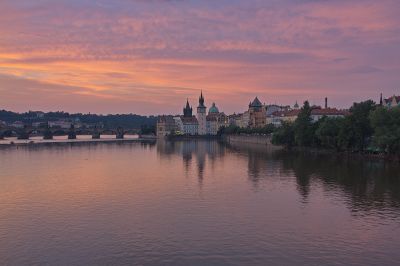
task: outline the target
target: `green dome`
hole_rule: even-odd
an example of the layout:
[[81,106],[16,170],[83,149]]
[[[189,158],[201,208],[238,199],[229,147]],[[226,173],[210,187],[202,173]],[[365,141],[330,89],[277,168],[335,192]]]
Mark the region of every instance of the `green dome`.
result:
[[211,108],[209,109],[209,113],[219,113],[219,111],[215,104],[216,103],[213,103]]

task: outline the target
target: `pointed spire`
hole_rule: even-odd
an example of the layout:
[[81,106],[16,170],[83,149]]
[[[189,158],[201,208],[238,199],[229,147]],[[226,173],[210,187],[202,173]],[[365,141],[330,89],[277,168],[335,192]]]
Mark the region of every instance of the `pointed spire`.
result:
[[380,106],[384,105],[383,104],[383,97],[381,92],[380,97]]
[[204,98],[202,93],[202,89],[201,92],[201,94],[199,100],[199,107],[205,107],[204,104]]

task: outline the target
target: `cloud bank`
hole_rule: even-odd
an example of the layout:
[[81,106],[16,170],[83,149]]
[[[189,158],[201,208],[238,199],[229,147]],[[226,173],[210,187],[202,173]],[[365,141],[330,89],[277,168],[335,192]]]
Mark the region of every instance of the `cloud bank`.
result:
[[226,112],[243,111],[248,101],[256,95],[268,103],[292,104],[307,99],[319,105],[325,96],[330,97],[330,103],[340,107],[347,107],[354,101],[378,97],[381,91],[388,96],[400,92],[400,17],[400,2],[395,0],[303,1],[298,0],[266,1],[251,0],[247,1],[224,0],[218,1],[161,1],[95,0],[73,1],[27,0],[15,1],[5,0],[0,3],[0,107],[20,111],[34,109],[108,113],[129,112],[149,114],[166,113],[179,113],[187,96],[194,102],[202,88],[210,105],[213,100]]

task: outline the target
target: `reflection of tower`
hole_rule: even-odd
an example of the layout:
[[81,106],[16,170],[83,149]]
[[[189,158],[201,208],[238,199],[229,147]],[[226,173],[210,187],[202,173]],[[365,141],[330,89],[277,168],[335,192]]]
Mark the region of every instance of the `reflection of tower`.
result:
[[259,180],[262,179],[262,174],[263,174],[261,170],[262,166],[265,162],[265,160],[263,156],[258,156],[260,155],[249,150],[248,155],[248,172],[250,180],[252,181],[255,187],[257,187]]
[[204,100],[202,92],[201,91],[201,95],[199,99],[199,105],[197,108],[197,118],[199,126],[198,129],[198,134],[200,135],[204,135],[207,133],[206,126],[206,107],[204,104]]
[[201,187],[203,180],[206,163],[206,152],[207,154],[206,142],[200,141],[199,142],[195,142],[196,148],[195,146],[196,152],[197,169],[198,179],[199,184]]
[[182,152],[182,154],[184,165],[185,170],[186,174],[186,176],[189,172],[192,159],[192,152],[189,150],[183,149]]

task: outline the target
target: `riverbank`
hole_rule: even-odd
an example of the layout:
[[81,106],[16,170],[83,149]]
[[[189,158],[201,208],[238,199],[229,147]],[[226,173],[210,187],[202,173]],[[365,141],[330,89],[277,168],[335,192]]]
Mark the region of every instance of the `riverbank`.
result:
[[272,144],[271,139],[272,139],[270,135],[250,135],[242,134],[240,135],[223,135],[222,138],[223,141],[230,144],[240,143],[241,144],[245,144],[256,145],[261,147],[265,147],[269,150],[281,150],[285,147]]
[[343,156],[352,159],[352,158],[357,159],[378,160],[396,162],[400,163],[400,157],[396,156],[379,153],[366,153],[343,151],[339,151],[331,149],[325,149],[309,147],[293,147],[289,149],[283,146],[275,145],[271,143],[272,137],[269,135],[248,135],[245,134],[241,135],[226,135],[222,136],[223,141],[230,144],[255,145],[259,147],[265,146],[266,149],[271,150],[285,150],[295,152],[313,154],[329,155],[330,154],[337,156]]
[[339,151],[331,149],[324,149],[308,147],[293,147],[289,149],[285,147],[285,150],[290,151],[301,153],[314,154],[329,155],[329,154],[337,156],[341,156],[347,158],[347,159],[370,160],[374,160],[394,162],[400,163],[400,157],[398,156],[391,155],[379,153],[356,152],[344,151]]
[[183,140],[214,140],[221,139],[221,136],[215,135],[170,135],[165,137],[166,140],[172,140],[176,141]]
[[154,139],[142,138],[130,138],[120,139],[112,138],[108,138],[94,139],[88,138],[86,139],[53,139],[49,140],[39,139],[32,139],[26,140],[10,139],[0,140],[0,146],[26,145],[31,145],[50,144],[73,143],[90,143],[113,142],[134,142],[151,141],[155,141]]

